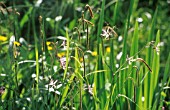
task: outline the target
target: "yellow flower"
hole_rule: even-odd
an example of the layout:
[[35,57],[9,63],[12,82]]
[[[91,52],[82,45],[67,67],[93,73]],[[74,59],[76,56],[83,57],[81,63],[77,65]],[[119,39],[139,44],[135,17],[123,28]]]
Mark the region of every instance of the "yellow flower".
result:
[[49,50],[53,50],[52,46],[47,46],[48,51]]
[[47,47],[48,46],[52,43],[48,41],[46,43]]
[[56,55],[60,58],[64,56],[65,54],[65,52],[61,52]]
[[0,36],[0,41],[6,41],[7,39],[8,38],[4,36]]
[[14,45],[18,46],[22,46],[20,45],[22,44],[16,41],[14,41]]
[[92,56],[97,56],[97,52],[95,50],[93,53],[92,51]]
[[106,52],[110,53],[111,49],[110,51],[110,47],[107,47],[106,50]]
[[48,51],[49,50],[53,50],[53,47],[49,45],[51,45],[51,42],[47,41],[46,43]]
[[80,58],[79,61],[82,62],[83,60],[83,58]]

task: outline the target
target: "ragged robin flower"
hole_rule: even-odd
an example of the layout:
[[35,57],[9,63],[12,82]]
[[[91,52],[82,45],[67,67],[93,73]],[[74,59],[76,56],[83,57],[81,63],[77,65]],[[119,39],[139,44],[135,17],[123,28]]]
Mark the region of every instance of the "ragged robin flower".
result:
[[61,84],[57,84],[58,82],[58,80],[55,80],[51,79],[49,84],[45,85],[47,91],[48,90],[50,91],[48,92],[53,92],[59,95],[60,95],[60,92],[57,90],[63,85]]
[[105,39],[109,39],[110,38],[114,35],[114,36],[118,36],[116,32],[113,30],[115,29],[109,26],[105,26],[102,30],[102,32],[101,37],[105,37]]
[[3,87],[0,87],[0,95],[2,95],[5,91],[5,87],[1,86]]
[[84,88],[84,90],[87,90],[90,95],[94,95],[93,92],[94,84],[90,85],[86,85],[85,83]]
[[66,69],[66,57],[62,57],[59,59],[61,67],[64,69]]

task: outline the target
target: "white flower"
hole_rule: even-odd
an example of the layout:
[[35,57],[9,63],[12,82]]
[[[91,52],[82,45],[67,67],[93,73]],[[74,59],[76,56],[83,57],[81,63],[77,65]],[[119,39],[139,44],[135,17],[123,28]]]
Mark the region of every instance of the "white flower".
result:
[[59,95],[60,95],[60,92],[56,90],[55,93]]
[[33,75],[32,73],[32,78],[35,78],[36,76],[35,72]]
[[56,16],[55,21],[61,21],[62,17],[63,16]]
[[36,4],[34,5],[37,7],[39,7],[43,0],[37,0]]
[[56,86],[56,89],[60,88],[62,85],[63,84],[60,84]]
[[93,90],[94,84],[92,85],[86,85],[85,83],[84,88],[84,90],[88,90],[88,91],[92,96],[93,94]]
[[55,80],[51,79],[49,84],[45,85],[47,91],[48,90],[50,91],[48,92],[53,92],[59,95],[60,95],[60,92],[56,89],[58,89],[63,85],[61,84],[56,85],[56,82],[57,84],[58,80],[53,81]]
[[49,90],[49,92],[54,92],[54,88],[52,87],[50,87]]
[[50,21],[52,19],[50,18],[46,18],[46,21]]
[[111,38],[114,33],[114,36],[118,36],[116,32],[113,30],[115,29],[109,26],[105,26],[102,30],[102,32],[101,36],[104,37],[105,37],[105,39]]
[[102,33],[101,36],[104,37],[106,38],[104,39],[108,39],[110,35],[113,35],[107,31],[109,30],[102,29]]
[[57,68],[59,68],[57,66],[53,66],[54,73],[55,72],[57,72]]
[[121,51],[116,57],[117,60],[121,60],[119,59],[121,58],[123,53]]
[[15,41],[15,36],[11,36],[11,38],[9,40],[9,46],[10,48],[14,46],[13,45]]
[[28,99],[26,100],[30,102],[31,100],[29,97],[25,99]]
[[105,85],[105,89],[108,91],[110,91],[110,89],[111,83],[110,83],[107,81]]
[[139,23],[143,22],[143,19],[141,18],[137,18],[137,20]]

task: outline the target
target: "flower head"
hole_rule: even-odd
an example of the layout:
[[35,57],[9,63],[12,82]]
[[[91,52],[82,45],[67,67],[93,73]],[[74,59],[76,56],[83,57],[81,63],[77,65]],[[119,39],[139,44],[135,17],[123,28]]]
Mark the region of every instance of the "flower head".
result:
[[111,50],[110,47],[107,47],[106,50],[106,52],[110,53]]
[[95,50],[93,53],[92,51],[92,56],[97,56],[97,52]]
[[4,36],[0,36],[0,41],[6,41],[7,39],[8,38]]
[[63,69],[66,69],[66,57],[61,57],[60,60],[60,64]]
[[3,87],[0,87],[0,95],[2,95],[5,91],[5,87],[1,86]]
[[93,91],[94,85],[93,84],[91,85],[86,85],[85,83],[84,88],[84,89],[88,91],[89,93],[89,94],[93,95]]
[[60,92],[56,89],[58,89],[63,85],[61,84],[56,85],[56,82],[57,84],[58,80],[53,81],[55,80],[51,79],[49,84],[45,85],[47,91],[48,89],[50,93],[51,92],[54,92],[59,95],[60,95]]
[[113,36],[111,35],[118,36],[117,34],[112,27],[108,26],[106,26],[102,29],[102,33],[101,36],[104,37],[105,37],[105,39],[111,38]]

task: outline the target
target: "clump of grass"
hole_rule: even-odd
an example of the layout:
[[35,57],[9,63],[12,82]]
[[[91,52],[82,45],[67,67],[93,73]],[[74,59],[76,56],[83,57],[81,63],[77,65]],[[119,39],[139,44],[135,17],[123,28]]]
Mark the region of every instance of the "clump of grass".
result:
[[[103,109],[107,110],[112,109],[120,110],[125,109],[154,109],[164,107],[164,102],[165,98],[162,94],[167,92],[164,87],[164,83],[168,87],[169,58],[165,69],[165,75],[163,77],[161,90],[159,87],[160,63],[160,56],[161,54],[159,46],[160,38],[160,33],[159,29],[155,38],[154,36],[157,13],[157,9],[153,18],[149,35],[147,45],[139,50],[140,36],[140,24],[136,21],[135,25],[131,24],[138,1],[136,0],[131,0],[127,18],[124,20],[125,24],[124,23],[123,33],[121,28],[116,30],[112,25],[116,25],[121,7],[122,1],[116,1],[114,8],[113,22],[109,23],[105,27],[104,22],[108,20],[105,16],[107,13],[106,9],[110,6],[108,3],[105,9],[106,0],[103,0],[100,8],[100,12],[99,16],[94,10],[97,8],[86,4],[79,13],[80,18],[75,20],[77,24],[73,22],[69,24],[69,26],[58,28],[51,27],[57,30],[52,34],[61,33],[61,37],[56,35],[54,37],[48,36],[48,28],[49,22],[44,19],[49,16],[44,15],[43,11],[48,9],[37,7],[29,7],[29,11],[20,22],[17,17],[13,17],[16,21],[14,26],[20,24],[21,29],[27,24],[32,26],[32,42],[25,41],[27,45],[21,45],[19,41],[21,33],[19,32],[20,28],[14,29],[13,35],[10,39],[9,44],[1,43],[1,42],[8,42],[6,37],[0,35],[0,47],[5,49],[9,47],[9,52],[5,51],[0,51],[8,56],[3,57],[1,56],[4,63],[0,69],[2,73],[8,70],[10,74],[7,73],[2,79],[3,83],[1,84],[0,93],[4,101],[0,101],[2,105],[1,109],[55,109]],[[120,45],[116,43],[119,36],[123,36],[123,46],[119,49]],[[116,57],[119,50],[122,50],[122,54],[121,59]],[[127,40],[132,36],[130,49],[128,47]],[[130,27],[134,27],[133,35],[128,33]],[[0,3],[7,12],[9,14],[6,6],[4,3]],[[57,22],[56,26],[60,26],[60,22],[56,21]],[[73,27],[71,31],[68,27]],[[119,67],[114,65],[119,63]],[[4,12],[0,9],[3,16]],[[6,101],[10,101],[9,103],[5,104]],[[159,93],[159,97],[155,95]],[[145,98],[145,101],[140,99]],[[26,16],[30,14],[30,17]]]

